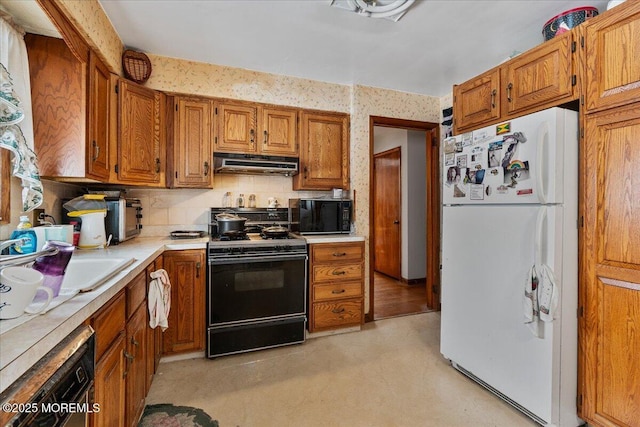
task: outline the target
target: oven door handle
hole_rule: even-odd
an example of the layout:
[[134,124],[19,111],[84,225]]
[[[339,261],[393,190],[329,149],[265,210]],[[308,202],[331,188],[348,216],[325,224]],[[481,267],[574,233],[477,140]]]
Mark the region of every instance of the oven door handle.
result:
[[278,261],[306,260],[308,259],[307,255],[295,254],[297,255],[284,255],[256,257],[246,256],[239,256],[236,258],[212,259],[208,261],[209,265],[226,265],[230,264],[251,263],[256,263]]

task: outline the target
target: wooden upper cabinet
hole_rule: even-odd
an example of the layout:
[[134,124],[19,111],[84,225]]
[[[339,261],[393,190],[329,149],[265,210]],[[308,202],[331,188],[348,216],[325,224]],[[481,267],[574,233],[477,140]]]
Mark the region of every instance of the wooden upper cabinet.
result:
[[[74,55],[63,40],[54,38],[30,34],[26,34],[25,38],[29,59],[34,135],[34,150],[37,155],[41,178],[64,178],[79,179],[86,178],[87,172],[85,163],[87,139],[87,106],[88,62],[84,62]],[[86,59],[90,50],[85,46]]]
[[91,52],[90,56],[89,71],[89,112],[90,116],[88,122],[89,130],[87,142],[87,154],[86,158],[87,166],[87,175],[91,177],[104,181],[108,181],[110,172],[109,157],[109,108],[110,104],[109,99],[111,91],[110,79],[111,75],[108,69],[95,53]]
[[454,100],[454,133],[458,134],[566,103],[578,99],[579,95],[577,88],[578,52],[576,40],[579,27],[571,31],[547,41],[499,66],[492,69],[453,88]]
[[272,155],[279,156],[297,157],[298,153],[297,136],[297,110],[288,108],[230,101],[215,101],[214,106],[215,125],[216,131],[213,150],[217,152]]
[[627,106],[587,115],[582,168],[589,173],[582,174],[583,207],[584,223],[580,250],[581,258],[580,314],[579,325],[580,333],[579,394],[582,405],[580,416],[592,426],[637,426],[640,419],[640,394],[633,392],[640,389],[640,365],[638,359],[640,344],[638,333],[640,322],[640,222],[636,220],[640,214],[637,195],[640,178],[640,151],[637,142],[640,131],[640,101]]
[[297,120],[298,112],[294,109],[290,109],[270,107],[260,107],[261,113],[259,150],[262,154],[292,157],[298,157],[297,132]]
[[586,66],[585,75],[586,99],[585,104],[587,112],[592,112],[637,101],[640,97],[640,3],[630,1],[616,7],[600,16],[585,22],[584,27]]
[[509,115],[537,108],[543,108],[550,102],[557,104],[577,98],[577,89],[574,96],[577,78],[572,53],[576,51],[576,43],[574,39],[575,32],[568,32],[550,40],[527,52],[514,58],[501,67],[503,73],[502,87],[504,114]]
[[482,124],[497,120],[500,116],[500,72],[499,68],[494,68],[464,83],[454,86],[453,91],[454,101],[453,105],[454,109],[454,133],[457,134],[468,129],[481,127]]
[[347,114],[304,111],[301,113],[300,128],[300,172],[293,179],[293,190],[329,190],[333,188],[349,189],[349,118]]
[[177,96],[168,98],[168,149],[168,186],[174,188],[182,187],[205,188],[212,188],[213,184],[212,161],[212,147],[213,129],[212,125],[213,115],[213,104],[212,100],[189,97]]
[[257,134],[256,118],[257,110],[255,106],[238,103],[216,101],[214,104],[214,109],[216,124],[216,136],[214,142],[214,152],[245,153],[257,153]]
[[118,176],[112,181],[127,184],[165,187],[165,162],[166,151],[164,133],[164,106],[165,102],[163,94],[123,79],[119,79],[118,88],[118,134],[116,164],[114,170]]
[[76,56],[63,39],[27,34],[25,38],[29,59],[34,130],[34,150],[37,154],[41,177],[75,181],[99,181],[106,182],[109,178],[109,146],[110,142],[109,129],[110,82],[111,74],[106,66],[88,46],[84,46],[80,57]]

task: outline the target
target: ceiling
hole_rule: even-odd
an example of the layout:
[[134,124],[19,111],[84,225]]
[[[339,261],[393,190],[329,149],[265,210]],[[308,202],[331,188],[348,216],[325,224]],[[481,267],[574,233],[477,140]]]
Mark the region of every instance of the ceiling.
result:
[[[153,54],[347,85],[356,84],[435,96],[450,94],[452,84],[462,82],[498,64],[517,52],[522,52],[543,42],[541,31],[546,21],[565,10],[583,6],[596,6],[602,13],[606,8],[607,1],[580,0],[417,0],[399,21],[369,18],[330,6],[332,0],[99,0],[125,46]],[[2,0],[0,4],[25,2]]]

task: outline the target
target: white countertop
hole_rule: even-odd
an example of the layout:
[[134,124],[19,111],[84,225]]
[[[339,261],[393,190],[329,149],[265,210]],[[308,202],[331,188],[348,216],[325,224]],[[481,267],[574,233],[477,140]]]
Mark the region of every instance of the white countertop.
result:
[[[64,338],[91,316],[121,290],[151,262],[166,250],[205,249],[209,236],[197,239],[173,240],[167,237],[140,237],[106,249],[94,250],[75,250],[73,257],[112,257],[135,258],[133,263],[95,290],[79,294],[57,307],[41,315],[24,315],[17,319],[0,320],[0,393],[9,386]],[[24,316],[28,317],[26,322]]]
[[353,234],[322,234],[320,235],[305,235],[301,237],[304,237],[308,244],[323,243],[331,243],[352,242],[365,241],[364,237]]

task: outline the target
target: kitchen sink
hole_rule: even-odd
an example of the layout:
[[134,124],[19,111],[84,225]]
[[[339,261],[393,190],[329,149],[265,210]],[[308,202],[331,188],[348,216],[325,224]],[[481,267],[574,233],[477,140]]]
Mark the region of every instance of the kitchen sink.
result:
[[76,290],[80,292],[87,292],[95,289],[101,285],[134,262],[135,258],[91,258],[87,257],[77,258],[72,257],[67,267],[63,282],[60,288],[68,290]]

